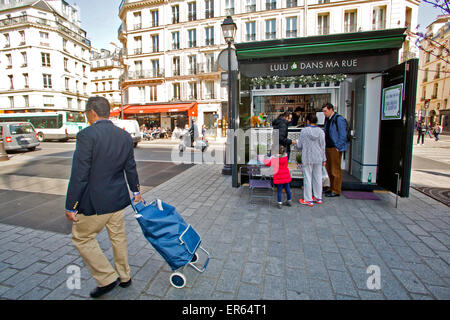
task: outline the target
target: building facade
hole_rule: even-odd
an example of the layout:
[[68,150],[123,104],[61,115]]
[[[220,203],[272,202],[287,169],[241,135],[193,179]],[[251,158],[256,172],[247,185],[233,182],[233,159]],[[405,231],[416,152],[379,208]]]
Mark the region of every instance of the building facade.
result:
[[[450,99],[450,74],[449,57],[448,53],[437,47],[428,46],[429,42],[425,40],[420,44],[425,48],[420,53],[419,85],[417,94],[416,115],[417,120],[422,120],[432,126],[436,123],[442,125],[444,132],[450,132],[450,105],[448,100]],[[436,43],[442,44],[449,49],[450,33],[450,15],[441,15],[434,22],[427,27],[426,34]]]
[[120,48],[116,48],[112,51],[102,49],[99,51],[95,49],[91,49],[90,86],[91,86],[90,91],[93,95],[106,97],[110,103],[112,109],[119,108],[122,104],[119,80],[122,73],[122,66],[119,60],[120,58]]
[[19,0],[1,0],[0,7],[0,112],[10,112],[54,110],[83,110],[89,94],[90,52],[91,46],[90,42],[86,37],[86,32],[81,27],[78,7],[70,5],[63,0],[41,1]]
[[[227,124],[227,95],[226,88],[221,87],[220,75],[222,70],[217,66],[217,60],[220,52],[226,48],[221,29],[221,24],[226,16],[231,15],[237,26],[235,42],[240,43],[278,39],[408,27],[417,25],[417,16],[419,1],[411,0],[378,1],[280,0],[201,0],[191,1],[169,0],[123,0],[119,9],[119,15],[122,21],[118,36],[124,47],[123,61],[125,69],[121,82],[125,92],[125,104],[140,105],[197,101],[198,105],[198,125],[205,125],[213,133],[223,131],[220,124]],[[415,57],[414,39],[408,37],[400,54],[400,59],[404,60]],[[160,119],[171,114],[160,115]]]

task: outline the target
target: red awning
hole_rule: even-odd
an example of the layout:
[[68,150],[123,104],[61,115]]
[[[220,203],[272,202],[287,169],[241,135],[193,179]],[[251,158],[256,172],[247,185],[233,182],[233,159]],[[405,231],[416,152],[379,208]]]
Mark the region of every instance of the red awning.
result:
[[169,104],[159,105],[150,105],[128,106],[124,106],[124,114],[142,114],[159,113],[168,112],[166,113],[177,112],[183,112],[187,111],[189,116],[198,116],[198,103],[194,102],[194,103]]

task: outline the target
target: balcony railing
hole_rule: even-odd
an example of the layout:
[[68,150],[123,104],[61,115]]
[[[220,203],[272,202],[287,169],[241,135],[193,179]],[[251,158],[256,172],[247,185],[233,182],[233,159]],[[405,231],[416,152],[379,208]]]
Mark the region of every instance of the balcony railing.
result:
[[205,13],[205,18],[213,18],[214,16],[214,10],[212,9],[208,10],[206,10]]
[[188,41],[188,47],[191,48],[198,46],[196,45],[196,41]]
[[70,29],[62,24],[56,21],[41,18],[28,15],[23,15],[18,17],[10,18],[0,20],[0,29],[3,27],[11,26],[15,25],[32,23],[35,24],[43,25],[54,28],[66,34],[87,45],[91,46],[90,40],[79,34],[82,30],[80,29],[75,31]]
[[344,32],[348,33],[349,32],[356,32],[357,30],[357,24],[346,24],[344,27]]
[[197,19],[196,17],[196,13],[189,13],[188,16],[188,21],[193,21]]
[[255,41],[256,39],[256,34],[246,34],[246,38],[245,36],[246,41]]
[[214,39],[213,38],[211,39],[207,39],[205,40],[205,44],[206,46],[210,45],[214,45]]
[[138,24],[134,24],[134,30],[138,30],[142,29],[142,23],[136,23]]
[[268,39],[275,39],[276,37],[276,32],[266,32],[265,36],[267,40]]
[[145,79],[162,78],[164,75],[164,71],[163,69],[155,70],[149,69],[144,70],[132,71],[131,71],[123,73],[120,78],[120,81],[134,80]]
[[196,67],[189,67],[188,69],[188,73],[189,75],[193,75],[198,73],[198,68]]
[[135,47],[134,52],[135,55],[142,54],[142,48],[136,48]]
[[289,38],[297,37],[297,30],[290,30],[286,31],[286,37]]
[[386,29],[386,23],[385,21],[381,21],[383,22],[376,23],[372,25],[372,30],[381,30]]
[[327,27],[319,27],[318,30],[318,34],[321,35],[328,35],[329,33],[329,26],[325,26]]

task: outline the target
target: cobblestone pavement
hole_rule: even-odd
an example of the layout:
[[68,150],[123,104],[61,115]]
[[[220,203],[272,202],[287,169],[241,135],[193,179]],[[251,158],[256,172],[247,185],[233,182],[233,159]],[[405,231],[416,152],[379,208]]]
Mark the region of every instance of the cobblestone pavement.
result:
[[[202,275],[189,266],[183,271],[188,281],[185,289],[175,289],[168,283],[171,270],[143,236],[130,208],[126,209],[126,225],[133,285],[126,289],[118,287],[100,299],[250,299],[450,299],[450,217],[448,207],[412,189],[409,199],[400,199],[397,210],[393,194],[378,194],[382,201],[350,200],[343,197],[328,199],[312,208],[296,205],[279,210],[264,200],[255,205],[249,205],[248,187],[231,188],[231,178],[221,176],[222,165],[197,165],[146,193],[143,197],[148,201],[158,198],[175,206],[185,219],[201,234],[204,246],[211,254],[211,263]],[[70,235],[65,235],[0,224],[0,299],[89,299],[89,293],[96,285],[71,242]],[[69,290],[67,284],[68,277],[67,268],[71,265],[81,266],[81,289]],[[380,268],[381,289],[369,289],[367,268],[374,265]],[[106,231],[98,235],[99,242],[109,259],[113,255]],[[295,201],[300,195],[300,189],[294,189]]]

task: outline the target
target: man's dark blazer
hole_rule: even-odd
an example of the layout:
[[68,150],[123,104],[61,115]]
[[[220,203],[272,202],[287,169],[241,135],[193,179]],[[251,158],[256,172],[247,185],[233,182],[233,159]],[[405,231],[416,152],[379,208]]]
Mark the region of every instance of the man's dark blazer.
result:
[[138,192],[140,188],[134,155],[133,142],[129,133],[117,127],[110,120],[99,120],[92,125],[79,132],[77,136],[76,148],[73,158],[71,175],[67,192],[66,205],[66,210],[76,210],[83,215],[90,215],[112,213],[120,210],[130,205],[130,197],[125,176],[131,191]]

